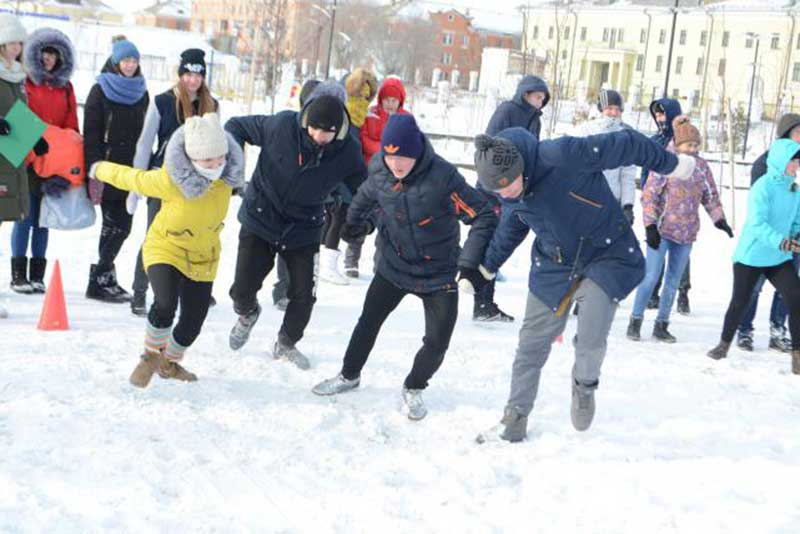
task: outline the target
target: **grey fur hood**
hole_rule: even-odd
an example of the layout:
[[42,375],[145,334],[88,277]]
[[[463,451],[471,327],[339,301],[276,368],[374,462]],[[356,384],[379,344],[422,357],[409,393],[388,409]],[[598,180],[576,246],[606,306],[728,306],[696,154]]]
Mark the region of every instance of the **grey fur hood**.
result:
[[[75,68],[75,50],[71,41],[64,33],[54,28],[43,27],[32,32],[24,45],[23,64],[28,76],[35,85],[45,84],[57,87],[64,87],[69,82]],[[52,47],[59,51],[60,58],[53,72],[46,72],[42,64],[42,50],[46,47]]]
[[[184,127],[180,126],[172,135],[165,152],[165,164],[167,172],[172,180],[178,187],[186,198],[193,199],[201,196],[212,186],[212,181],[200,175],[195,169],[185,150],[185,142]],[[244,161],[243,150],[231,135],[226,132],[228,144],[228,153],[226,157],[226,162],[221,179],[232,188],[241,188],[244,184]]]

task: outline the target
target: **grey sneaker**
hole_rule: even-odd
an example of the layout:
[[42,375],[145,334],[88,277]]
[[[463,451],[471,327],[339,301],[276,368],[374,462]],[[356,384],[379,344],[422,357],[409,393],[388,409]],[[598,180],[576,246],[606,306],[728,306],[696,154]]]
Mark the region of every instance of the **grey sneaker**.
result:
[[351,380],[346,378],[340,373],[336,376],[325,380],[315,386],[312,390],[314,394],[322,396],[327,396],[339,394],[358,387],[360,383],[360,377]]
[[520,410],[515,406],[509,405],[505,407],[503,417],[500,422],[489,430],[478,435],[476,439],[477,443],[482,444],[492,441],[505,440],[513,443],[523,441],[527,435],[527,416],[521,414]]
[[250,332],[260,316],[261,308],[258,304],[253,311],[245,315],[240,315],[236,323],[232,329],[229,336],[229,345],[232,350],[238,350],[246,344],[249,338]]
[[572,387],[571,420],[575,429],[579,431],[585,431],[591,426],[595,411],[595,404],[594,395],[595,387],[586,385],[579,383],[573,379]]
[[423,389],[409,389],[403,386],[402,395],[408,418],[415,421],[423,419],[427,414],[427,409],[425,406],[422,396]]
[[274,359],[282,359],[292,363],[302,370],[308,370],[310,367],[310,363],[307,357],[301,353],[298,349],[285,338],[279,334],[278,338],[275,343],[273,349],[273,355]]

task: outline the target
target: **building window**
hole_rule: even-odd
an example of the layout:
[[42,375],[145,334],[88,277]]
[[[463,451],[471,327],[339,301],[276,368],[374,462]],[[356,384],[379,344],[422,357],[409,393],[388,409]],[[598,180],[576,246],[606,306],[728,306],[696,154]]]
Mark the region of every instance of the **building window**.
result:
[[672,92],[672,98],[674,99],[678,99],[680,95],[679,90],[680,89],[673,89]]
[[678,56],[676,60],[675,73],[678,74],[682,74],[682,71],[684,59],[682,56]]
[[617,39],[617,29],[613,28],[610,31],[610,36],[609,47],[613,49],[615,46]]
[[554,30],[553,26],[550,26],[548,32],[548,39],[553,39],[554,35]]
[[539,30],[538,25],[537,25],[533,27],[533,39],[538,39]]
[[745,48],[750,49],[753,47],[754,42],[752,38],[748,36],[745,41]]
[[665,29],[661,29],[659,33],[659,44],[665,44],[666,40],[666,33],[667,33]]
[[470,38],[468,35],[464,35],[462,38],[462,47],[464,48],[468,48],[470,43]]
[[602,41],[604,42],[608,42],[609,38],[609,30],[608,28],[604,28],[603,31],[603,36]]
[[693,91],[692,94],[692,108],[698,108],[700,104],[700,92],[698,91]]
[[228,28],[228,21],[226,20],[220,20],[220,32],[225,33],[223,32],[227,32]]
[[696,70],[696,75],[702,75],[704,68],[704,61],[703,57],[699,57],[697,61]]
[[707,42],[707,31],[703,30],[700,35],[700,46],[706,46]]
[[582,41],[586,41],[587,35],[587,29],[586,27],[582,27],[580,33],[580,40]]
[[566,49],[562,51],[562,60],[566,60],[567,58],[567,51]]
[[681,30],[679,36],[679,44],[681,45],[685,45],[687,40],[687,30]]
[[445,65],[450,65],[452,62],[452,55],[448,53],[443,53],[442,58],[442,63]]
[[724,31],[722,37],[722,47],[728,47],[730,35],[730,31]]
[[453,44],[454,33],[450,32],[444,32],[443,37],[443,44],[448,46]]
[[726,65],[726,61],[725,59],[721,59],[719,60],[718,69],[718,76],[725,76]]
[[793,65],[792,77],[792,81],[795,82],[800,82],[800,62],[795,62]]
[[570,27],[565,27],[564,32],[564,39],[567,40],[569,39],[570,35]]
[[455,15],[449,14],[447,18],[448,20],[448,21],[452,22],[454,20],[454,16]]
[[780,40],[779,36],[773,36],[771,40],[771,49],[776,50],[780,49],[779,48],[779,40]]
[[656,59],[655,72],[659,73],[662,71],[663,57],[664,56],[659,55]]
[[644,55],[640,53],[637,57],[635,69],[638,73],[643,71],[644,61]]
[[647,33],[646,29],[641,29],[640,32],[640,43],[645,43],[647,38]]
[[800,50],[800,32],[797,37],[796,45],[796,49]]

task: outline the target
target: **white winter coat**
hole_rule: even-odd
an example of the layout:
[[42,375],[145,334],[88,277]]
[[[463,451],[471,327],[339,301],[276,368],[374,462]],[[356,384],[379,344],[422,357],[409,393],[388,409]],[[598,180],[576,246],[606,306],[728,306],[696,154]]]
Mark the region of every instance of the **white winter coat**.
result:
[[[604,175],[615,198],[619,201],[622,206],[635,204],[635,179],[638,175],[638,171],[636,166],[627,166],[603,171]],[[579,135],[584,136],[594,135],[615,132],[625,129],[630,129],[631,127],[621,121],[602,116],[584,123],[580,126]]]

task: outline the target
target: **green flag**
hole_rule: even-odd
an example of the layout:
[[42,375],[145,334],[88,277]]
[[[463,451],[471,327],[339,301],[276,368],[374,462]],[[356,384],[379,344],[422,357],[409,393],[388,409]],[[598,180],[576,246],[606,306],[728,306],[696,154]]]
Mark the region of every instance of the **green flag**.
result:
[[22,100],[17,100],[4,118],[10,124],[10,133],[6,136],[0,136],[0,152],[14,167],[18,167],[41,137],[47,126]]

